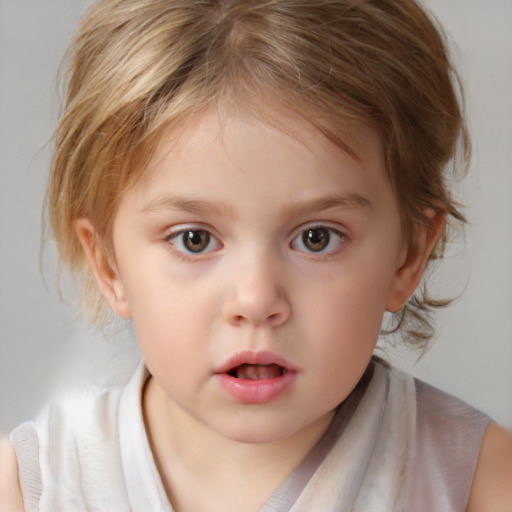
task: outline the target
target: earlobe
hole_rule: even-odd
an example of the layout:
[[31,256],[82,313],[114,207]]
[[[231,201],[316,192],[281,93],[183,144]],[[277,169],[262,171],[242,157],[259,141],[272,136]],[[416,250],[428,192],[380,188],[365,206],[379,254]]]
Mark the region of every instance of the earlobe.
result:
[[446,211],[438,208],[430,207],[425,210],[425,222],[417,224],[414,240],[409,247],[404,248],[404,255],[399,267],[395,273],[386,305],[386,310],[392,312],[397,312],[405,305],[416,289],[420,282],[432,252],[437,242],[443,233],[446,223]]
[[131,313],[126,297],[125,288],[116,265],[106,255],[100,238],[90,219],[82,218],[75,221],[74,225],[76,234],[81,244],[88,261],[93,274],[102,294],[109,303],[115,313],[122,318],[131,318]]

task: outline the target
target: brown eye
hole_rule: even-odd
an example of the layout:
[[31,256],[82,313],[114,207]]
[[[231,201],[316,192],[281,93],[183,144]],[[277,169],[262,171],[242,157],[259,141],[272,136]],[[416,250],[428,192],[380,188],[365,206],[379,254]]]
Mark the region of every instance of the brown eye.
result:
[[189,230],[182,233],[182,240],[184,248],[189,252],[198,253],[202,252],[207,249],[210,244],[210,235],[207,231],[203,230]]
[[309,251],[316,252],[320,252],[324,250],[329,244],[330,240],[330,233],[328,229],[324,228],[313,228],[305,231],[302,235],[302,240],[304,245]]
[[344,234],[336,229],[323,225],[310,225],[308,228],[307,226],[291,241],[291,248],[305,253],[323,255],[335,254],[346,241]]
[[192,256],[200,256],[207,253],[219,250],[222,246],[218,239],[207,230],[193,227],[185,227],[185,229],[178,229],[166,237],[164,241],[173,246],[175,250],[185,255]]
[[183,229],[177,229],[166,237],[165,241],[175,248],[175,250],[185,255],[191,256],[195,255],[199,256],[211,252],[219,250],[222,246],[220,242],[209,230],[197,228],[193,227],[186,227]]

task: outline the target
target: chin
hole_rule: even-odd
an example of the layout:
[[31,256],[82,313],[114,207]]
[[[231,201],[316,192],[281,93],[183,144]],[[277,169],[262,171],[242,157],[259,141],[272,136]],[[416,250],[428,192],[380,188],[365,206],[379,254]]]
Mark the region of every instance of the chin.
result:
[[221,432],[223,436],[233,441],[246,444],[272,444],[281,442],[291,437],[296,433],[298,429],[292,429],[290,421],[285,423],[262,419],[258,418],[253,420],[242,421],[237,424],[233,423],[229,425]]
[[259,445],[274,444],[285,440],[289,436],[285,436],[272,433],[250,432],[242,432],[237,435],[230,435],[229,437],[232,441],[244,444]]

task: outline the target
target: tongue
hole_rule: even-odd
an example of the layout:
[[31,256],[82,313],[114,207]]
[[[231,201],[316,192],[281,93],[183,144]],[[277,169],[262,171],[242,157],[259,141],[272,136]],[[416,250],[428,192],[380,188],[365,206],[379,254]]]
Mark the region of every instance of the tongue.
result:
[[236,368],[235,373],[236,378],[243,379],[255,380],[260,379],[269,379],[279,377],[284,374],[284,369],[280,366],[276,364],[262,365],[244,364]]

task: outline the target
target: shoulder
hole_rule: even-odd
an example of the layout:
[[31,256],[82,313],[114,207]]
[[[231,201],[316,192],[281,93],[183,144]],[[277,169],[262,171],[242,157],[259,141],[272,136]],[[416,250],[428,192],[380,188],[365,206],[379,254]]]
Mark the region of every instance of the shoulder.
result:
[[491,510],[495,512],[511,512],[512,506],[512,433],[499,425],[491,424],[487,429],[484,436],[473,481],[467,512],[483,512]]
[[24,508],[18,475],[18,470],[15,452],[10,442],[7,438],[0,438],[0,512],[23,512]]
[[469,456],[474,456],[475,465],[482,439],[487,428],[492,422],[489,416],[456,397],[434,387],[422,381],[415,379],[417,403],[417,429],[422,434],[429,434],[429,438],[444,439],[449,447]]
[[467,505],[484,436],[492,420],[485,414],[461,400],[415,378],[416,398],[416,418],[415,439],[411,461],[414,471],[410,472],[407,499],[408,506],[405,510],[464,510]]
[[[420,381],[416,381],[418,400],[418,422],[417,431],[421,445],[416,447],[418,460],[423,466],[436,468],[435,475],[443,477],[431,488],[439,490],[444,481],[450,483],[446,491],[457,504],[468,503],[467,512],[512,512],[512,433],[491,421],[489,417],[460,400]],[[463,482],[468,482],[467,486],[461,487]]]

